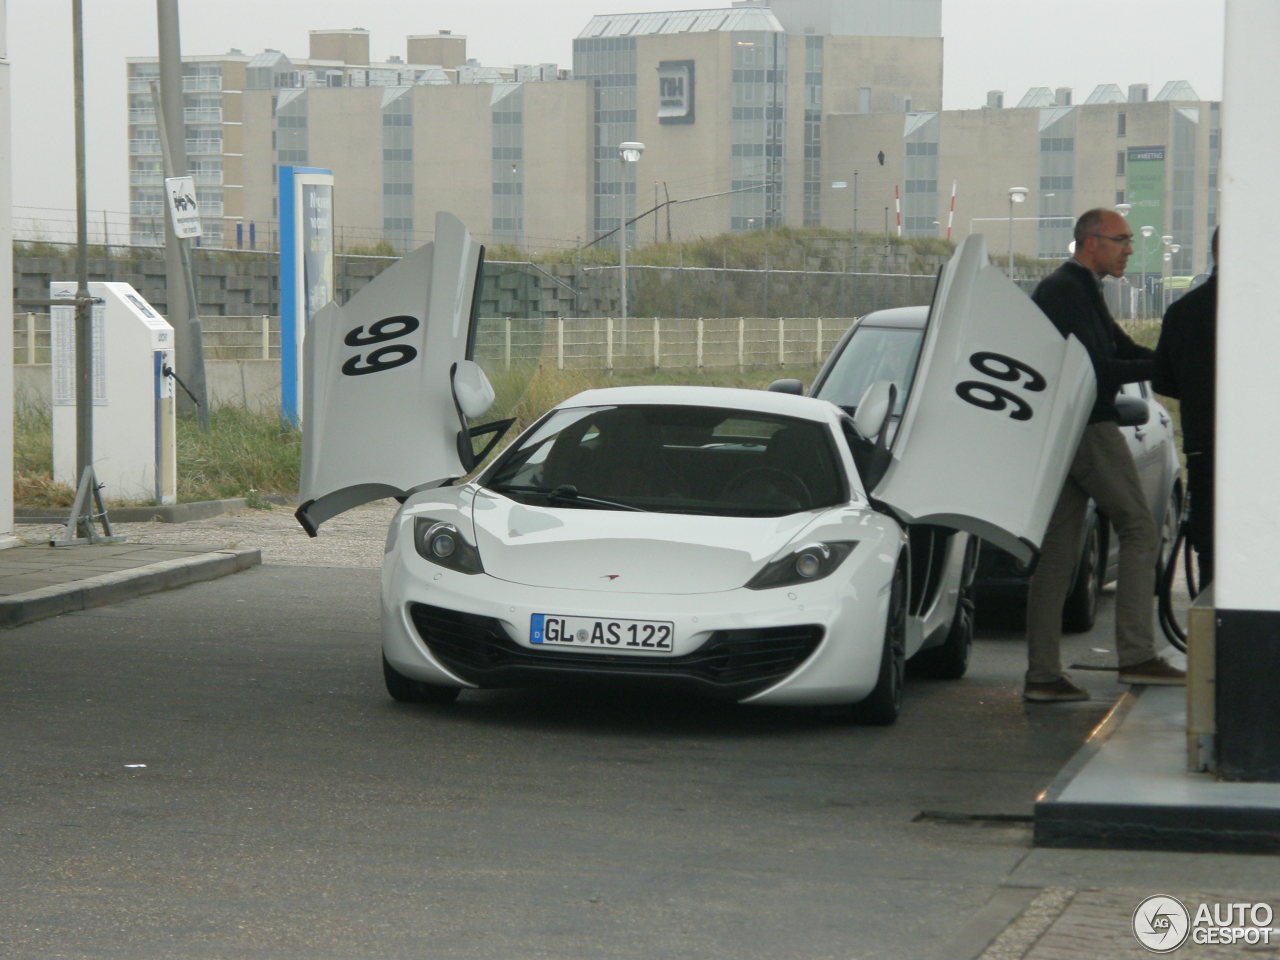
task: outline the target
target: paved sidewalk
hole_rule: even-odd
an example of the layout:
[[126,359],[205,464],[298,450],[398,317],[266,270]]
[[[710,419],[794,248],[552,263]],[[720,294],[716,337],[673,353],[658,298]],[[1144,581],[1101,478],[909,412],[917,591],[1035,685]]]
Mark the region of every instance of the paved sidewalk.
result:
[[380,501],[355,509],[326,523],[319,537],[309,538],[293,517],[293,507],[274,505],[264,509],[248,509],[242,501],[219,501],[215,503],[182,505],[183,510],[111,511],[113,533],[126,539],[123,543],[50,547],[49,541],[66,533],[64,523],[23,523],[15,530],[25,545],[0,550],[0,629],[234,573],[264,562],[322,566],[377,568],[381,563],[387,527],[397,505],[392,501]]
[[112,543],[58,547],[31,544],[0,551],[0,627],[11,627],[68,612],[94,607],[231,574],[261,563],[260,549],[224,549],[213,545],[183,544],[160,545],[133,543]]

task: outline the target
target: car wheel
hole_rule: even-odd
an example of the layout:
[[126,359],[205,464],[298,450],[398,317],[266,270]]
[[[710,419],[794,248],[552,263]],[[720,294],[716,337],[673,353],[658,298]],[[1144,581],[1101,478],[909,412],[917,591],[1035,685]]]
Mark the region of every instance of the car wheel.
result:
[[891,725],[898,719],[901,708],[905,675],[905,655],[907,600],[907,584],[905,566],[900,565],[895,573],[890,595],[881,660],[876,685],[867,697],[849,708],[851,719],[858,723],[870,725]]
[[1076,633],[1089,631],[1095,623],[1099,599],[1103,561],[1102,554],[1100,521],[1096,512],[1090,518],[1081,555],[1077,565],[1076,576],[1063,606],[1063,631]]
[[936,679],[959,679],[966,674],[975,630],[975,608],[972,584],[976,572],[979,541],[972,537],[967,545],[963,563],[963,570],[956,609],[947,636],[942,644],[917,653],[908,664],[910,672],[914,675]]
[[460,692],[460,688],[425,683],[406,676],[395,670],[383,655],[382,660],[384,680],[387,691],[394,700],[405,703],[420,703],[439,704],[450,703],[457,699]]

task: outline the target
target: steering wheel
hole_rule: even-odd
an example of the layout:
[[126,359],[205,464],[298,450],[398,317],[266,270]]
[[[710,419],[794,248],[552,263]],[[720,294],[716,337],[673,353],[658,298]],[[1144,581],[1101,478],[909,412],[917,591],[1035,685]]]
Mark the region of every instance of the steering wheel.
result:
[[806,484],[796,475],[780,468],[768,466],[755,466],[742,471],[731,479],[723,489],[722,496],[728,499],[744,499],[754,502],[775,502],[779,500],[793,501],[797,506],[812,503],[812,497]]

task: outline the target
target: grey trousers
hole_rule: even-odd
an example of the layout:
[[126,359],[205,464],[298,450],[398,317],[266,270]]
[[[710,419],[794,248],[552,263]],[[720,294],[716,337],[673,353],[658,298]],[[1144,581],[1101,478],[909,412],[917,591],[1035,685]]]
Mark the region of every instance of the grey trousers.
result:
[[1110,520],[1119,539],[1119,567],[1116,597],[1116,642],[1119,666],[1126,668],[1154,657],[1153,604],[1158,536],[1132,457],[1116,422],[1101,422],[1087,426],[1048,525],[1037,566],[1030,582],[1027,604],[1028,682],[1052,682],[1063,675],[1060,657],[1061,617],[1077,557],[1089,496]]

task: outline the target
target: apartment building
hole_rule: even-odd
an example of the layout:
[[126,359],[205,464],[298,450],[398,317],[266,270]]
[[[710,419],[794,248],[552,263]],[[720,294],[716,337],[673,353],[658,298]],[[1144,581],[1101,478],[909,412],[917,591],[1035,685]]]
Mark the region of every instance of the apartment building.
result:
[[[1088,206],[1129,203],[1135,228],[1150,227],[1133,263],[1141,272],[1177,274],[1203,271],[1208,236],[1216,222],[1219,105],[1200,101],[1186,83],[1168,83],[1153,97],[1145,85],[1101,84],[1078,104],[1069,89],[1035,88],[1010,108],[998,92],[976,109],[942,111],[941,0],[740,0],[728,7],[592,17],[574,40],[571,70],[545,63],[493,68],[467,58],[467,38],[444,31],[406,37],[403,55],[372,63],[367,30],[313,30],[306,60],[276,50],[183,58],[188,163],[197,185],[207,246],[270,248],[276,235],[278,167],[285,163],[327,168],[335,172],[335,221],[340,249],[389,244],[402,251],[430,239],[436,210],[454,211],[482,241],[532,250],[617,242],[621,223],[629,244],[780,226],[822,226],[910,237],[988,233],[992,250],[1052,259],[1066,255],[1073,217]],[[159,71],[155,59],[129,60],[131,231],[134,243],[162,243],[164,208],[159,140],[149,86]],[[645,145],[628,160],[619,155],[622,142]],[[1025,202],[1013,203],[1012,187],[1025,187]]]
[[[730,7],[656,14],[593,17],[575,41],[572,71],[548,63],[489,68],[466,58],[466,38],[444,32],[407,38],[404,58],[371,64],[367,31],[312,31],[307,59],[293,59],[279,51],[183,57],[188,165],[196,178],[207,246],[266,247],[274,237],[276,173],[282,163],[333,169],[338,242],[349,247],[385,240],[401,249],[427,240],[436,209],[455,211],[484,241],[536,249],[590,242],[652,206],[648,196],[637,210],[637,183],[666,203],[665,226],[675,236],[822,222],[824,125],[829,111],[866,112],[941,108],[940,0],[746,0]],[[162,242],[164,205],[160,146],[149,84],[159,73],[156,59],[134,58],[129,61],[131,235],[134,243]],[[628,140],[647,144],[637,163],[622,162],[617,147]]]

